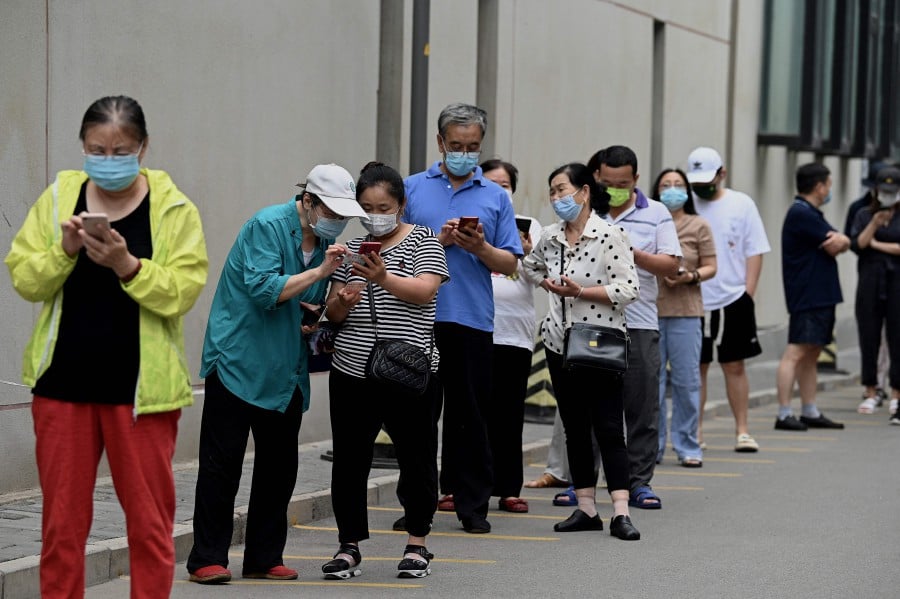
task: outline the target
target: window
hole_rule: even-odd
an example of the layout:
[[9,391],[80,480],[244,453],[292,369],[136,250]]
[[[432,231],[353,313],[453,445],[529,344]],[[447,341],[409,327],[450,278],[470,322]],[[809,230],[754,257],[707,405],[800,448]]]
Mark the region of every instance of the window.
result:
[[792,149],[851,156],[897,156],[900,149],[900,117],[895,109],[900,83],[900,0],[765,0],[764,44],[759,144],[786,145]]

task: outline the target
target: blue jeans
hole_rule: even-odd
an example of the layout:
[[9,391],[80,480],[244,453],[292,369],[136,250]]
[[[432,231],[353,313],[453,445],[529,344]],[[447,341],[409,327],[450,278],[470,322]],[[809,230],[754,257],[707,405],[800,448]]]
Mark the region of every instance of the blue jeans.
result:
[[658,459],[662,459],[666,443],[667,429],[666,423],[667,413],[665,398],[667,374],[666,366],[668,361],[671,368],[669,375],[672,394],[671,438],[673,447],[679,459],[692,458],[703,458],[697,437],[700,402],[700,354],[702,338],[701,317],[660,317],[659,322],[660,337],[659,344],[660,357],[659,416],[659,442]]

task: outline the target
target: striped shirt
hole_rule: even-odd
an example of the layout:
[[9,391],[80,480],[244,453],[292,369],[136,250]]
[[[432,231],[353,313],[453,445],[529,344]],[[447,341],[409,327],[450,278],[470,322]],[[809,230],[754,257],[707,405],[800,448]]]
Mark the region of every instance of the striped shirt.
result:
[[[436,298],[421,306],[400,300],[375,283],[371,287],[378,324],[378,339],[400,339],[416,345],[426,352],[431,348],[432,371],[437,371],[439,357],[437,349],[432,340],[432,332],[436,309]],[[400,277],[414,277],[424,274],[438,274],[444,283],[450,278],[444,249],[430,228],[415,225],[406,237],[397,244],[381,252],[387,271]],[[361,299],[345,318],[335,340],[335,353],[331,367],[348,375],[363,378],[368,357],[376,338],[371,316],[369,300],[369,286],[361,291]],[[336,269],[330,280],[345,283],[357,281],[366,282],[364,277],[353,275],[347,263]],[[365,236],[349,240],[346,245],[351,252],[357,252]]]

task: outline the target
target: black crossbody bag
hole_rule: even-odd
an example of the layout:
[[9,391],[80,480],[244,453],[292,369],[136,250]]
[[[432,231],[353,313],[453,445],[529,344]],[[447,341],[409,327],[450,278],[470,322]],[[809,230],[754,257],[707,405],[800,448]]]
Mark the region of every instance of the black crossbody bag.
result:
[[430,356],[433,348],[433,332],[428,355],[416,346],[403,340],[389,339],[379,339],[377,331],[377,318],[374,306],[372,282],[367,284],[370,313],[375,333],[375,341],[365,367],[365,374],[368,379],[380,382],[415,395],[422,395],[427,389],[431,374]]

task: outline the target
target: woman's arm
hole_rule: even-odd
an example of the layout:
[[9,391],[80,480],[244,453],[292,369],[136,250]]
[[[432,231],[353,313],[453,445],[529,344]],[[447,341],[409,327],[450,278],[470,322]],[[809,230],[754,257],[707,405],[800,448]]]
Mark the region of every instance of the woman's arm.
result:
[[900,243],[886,242],[882,242],[872,238],[869,245],[873,249],[891,255],[900,256]]

